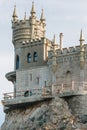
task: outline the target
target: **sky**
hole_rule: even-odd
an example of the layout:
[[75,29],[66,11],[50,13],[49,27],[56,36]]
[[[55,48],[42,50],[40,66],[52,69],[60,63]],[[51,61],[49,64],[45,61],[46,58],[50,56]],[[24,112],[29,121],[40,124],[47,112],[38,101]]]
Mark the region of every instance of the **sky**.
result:
[[[41,11],[43,7],[44,11],[44,13],[46,20],[46,37],[51,40],[52,40],[55,33],[56,37],[56,42],[59,43],[59,33],[61,33],[61,31],[64,35],[63,40],[63,47],[66,47],[79,45],[79,40],[81,28],[83,31],[84,36],[85,40],[85,44],[87,40],[87,0],[71,0],[73,1],[67,0],[34,0],[35,7],[37,18],[39,19],[41,15]],[[11,82],[7,81],[7,78],[6,80],[5,75],[6,73],[14,70],[14,48],[12,42],[12,28],[11,30],[12,25],[11,23],[14,6],[16,4],[17,12],[19,19],[23,19],[24,18],[24,14],[26,11],[27,19],[30,15],[31,8],[32,2],[32,0],[0,0],[0,43],[0,100],[3,100],[3,93],[13,91],[13,86]],[[3,111],[3,107],[0,101],[0,127],[1,125],[5,119],[5,116]]]

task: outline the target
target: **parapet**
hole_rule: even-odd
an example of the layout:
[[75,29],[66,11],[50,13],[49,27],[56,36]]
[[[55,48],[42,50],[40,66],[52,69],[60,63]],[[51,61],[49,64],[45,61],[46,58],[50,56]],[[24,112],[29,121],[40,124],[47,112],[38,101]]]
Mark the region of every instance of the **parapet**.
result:
[[[62,48],[62,51],[61,49],[57,49],[55,50],[58,57],[59,56],[73,54],[75,54],[79,52],[80,52],[80,45],[77,46],[73,47],[75,46],[67,48]],[[48,58],[51,58],[53,54],[53,50],[50,50],[48,53]],[[87,44],[84,45],[85,51],[87,51]]]
[[61,50],[62,49],[58,49],[57,48],[56,53],[59,55],[63,54],[61,55],[65,54],[68,55],[66,54],[73,53],[73,54],[79,52],[80,50],[80,46],[76,46],[74,47],[64,48]]
[[30,27],[29,20],[23,21],[24,20],[19,20],[21,21],[18,21],[14,23],[12,23],[13,35],[13,44],[17,42],[18,40],[19,42],[23,40],[27,40],[30,39],[30,28],[29,30]]
[[[16,10],[16,6],[14,9],[13,16],[12,24],[13,34],[12,41],[14,45],[17,44],[24,42],[22,41],[27,41],[33,39],[39,39],[45,37],[45,26],[46,26],[44,17],[43,16],[44,15],[41,15],[42,17],[38,20],[36,17],[36,12],[33,10],[32,9],[30,17],[26,18],[26,13],[24,18],[23,20],[19,20],[17,16]],[[33,4],[32,7],[34,6]],[[35,8],[31,8],[33,9]],[[41,13],[43,14],[43,12]]]
[[16,43],[16,48],[21,47],[21,48],[24,47],[22,48],[30,46],[35,46],[43,44],[46,44],[50,46],[51,48],[52,44],[52,43],[53,42],[48,39],[44,37],[42,38],[32,39],[24,40],[20,41],[17,45]]

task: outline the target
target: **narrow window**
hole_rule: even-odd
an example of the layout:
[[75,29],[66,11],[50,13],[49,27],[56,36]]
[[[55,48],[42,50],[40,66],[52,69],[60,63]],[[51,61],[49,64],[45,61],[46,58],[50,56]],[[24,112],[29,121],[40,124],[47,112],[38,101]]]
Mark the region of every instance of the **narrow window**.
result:
[[36,62],[38,61],[38,56],[37,52],[34,52],[33,58],[35,59],[33,59],[35,63]]
[[30,81],[32,81],[32,74],[30,74]]
[[28,53],[27,58],[27,62],[30,63],[31,63],[32,58],[30,53]]
[[19,69],[19,56],[17,54],[16,59],[16,69]]
[[39,84],[39,77],[36,78],[36,83]]

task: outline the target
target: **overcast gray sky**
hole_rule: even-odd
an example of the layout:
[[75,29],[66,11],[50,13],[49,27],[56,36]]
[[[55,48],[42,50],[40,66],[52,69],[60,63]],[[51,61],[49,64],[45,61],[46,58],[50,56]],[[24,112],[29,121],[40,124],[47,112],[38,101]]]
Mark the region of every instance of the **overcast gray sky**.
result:
[[[85,37],[85,41],[87,41],[87,0],[45,0],[34,0],[36,13],[38,18],[40,18],[41,12],[42,7],[44,10],[46,20],[47,28],[46,35],[49,39],[53,39],[53,35],[55,34],[57,43],[59,42],[59,34],[60,32],[64,33],[64,37],[63,44],[64,47],[69,46],[74,46],[79,44],[79,37],[81,28],[83,29],[84,37]],[[32,0],[0,0],[0,42],[0,101],[3,97],[2,93],[12,91],[13,85],[5,79],[5,74],[8,72],[13,70],[14,66],[14,50],[11,40],[12,42],[12,37],[11,22],[14,5],[16,4],[17,9],[17,13],[19,17],[19,19],[23,19],[25,10],[28,18],[29,17],[32,3]],[[0,104],[0,125],[1,125],[4,119],[4,115],[1,103]]]

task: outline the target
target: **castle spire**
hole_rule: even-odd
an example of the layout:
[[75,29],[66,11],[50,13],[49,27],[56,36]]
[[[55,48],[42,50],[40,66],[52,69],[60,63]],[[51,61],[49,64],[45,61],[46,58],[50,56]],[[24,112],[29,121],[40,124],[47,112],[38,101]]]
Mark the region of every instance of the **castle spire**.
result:
[[82,29],[81,28],[80,37],[80,41],[79,39],[80,43],[80,46],[84,45],[84,40],[85,42],[83,35]]
[[42,21],[45,21],[44,12],[43,8],[42,11],[40,20]]
[[56,43],[56,38],[54,33],[53,42],[54,47]]
[[56,40],[55,35],[54,33],[53,42],[53,51],[52,64],[52,72],[55,73],[57,68],[56,55],[56,49],[55,51],[56,44]]
[[83,35],[82,28],[81,30],[80,37],[80,41],[85,41]]
[[17,21],[18,18],[16,10],[16,5],[14,6],[13,17],[12,15],[13,19],[14,22]]
[[[84,59],[84,42],[85,41],[83,36],[82,29],[81,29],[81,33],[80,33],[80,40],[79,41],[80,41],[80,67],[82,69],[84,68],[84,62],[85,62],[85,59]],[[83,78],[82,78],[82,76],[81,76],[81,79],[84,79],[84,75]],[[82,74],[81,75],[82,75]]]
[[26,11],[24,14],[24,20],[26,20]]
[[36,13],[35,11],[34,4],[34,0],[32,3],[31,15],[33,17],[34,17]]
[[60,50],[62,50],[63,38],[63,33],[60,33],[59,38],[60,36]]

